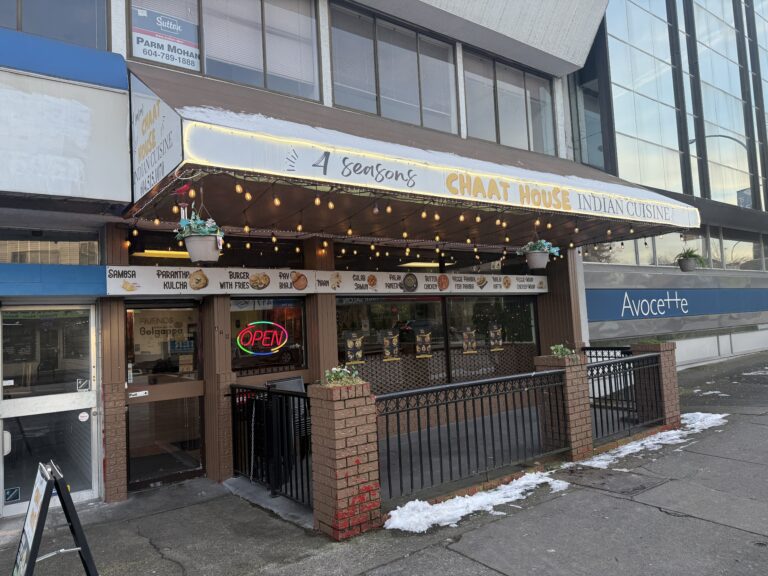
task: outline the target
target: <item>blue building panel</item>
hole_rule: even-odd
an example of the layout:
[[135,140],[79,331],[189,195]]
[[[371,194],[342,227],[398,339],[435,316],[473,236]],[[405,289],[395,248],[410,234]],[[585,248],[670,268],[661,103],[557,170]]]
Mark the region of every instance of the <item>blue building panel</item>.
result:
[[106,272],[104,266],[47,265],[40,264],[0,264],[0,298],[12,296],[106,296]]
[[55,40],[7,29],[0,28],[0,67],[69,80],[124,90],[128,90],[128,80],[126,63],[122,56],[111,52],[83,47]]
[[589,322],[600,322],[726,314],[751,313],[768,311],[768,289],[752,288],[686,289],[673,288],[669,289],[586,289],[587,313]]

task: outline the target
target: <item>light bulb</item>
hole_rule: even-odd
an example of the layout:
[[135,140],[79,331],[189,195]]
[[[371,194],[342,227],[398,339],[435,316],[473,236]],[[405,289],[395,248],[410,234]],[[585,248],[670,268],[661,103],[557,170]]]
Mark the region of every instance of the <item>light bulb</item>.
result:
[[353,234],[353,230],[350,225],[346,232],[348,236],[352,236]]
[[385,210],[387,214],[392,214],[393,210],[391,205],[389,202],[386,206]]
[[435,241],[438,242],[440,241],[440,236],[441,235],[437,234],[435,236]]
[[341,252],[342,255],[345,255],[346,253],[346,248],[342,247]]
[[226,248],[229,249],[231,249],[232,248],[231,243],[227,242],[226,244]]
[[473,243],[472,242],[471,238],[469,237],[466,238],[466,243],[469,244]]
[[318,207],[321,205],[321,200],[319,195],[316,195],[314,201],[314,205]]
[[426,210],[422,210],[421,214],[421,218],[424,219],[425,219],[429,216],[428,215]]
[[251,249],[251,244],[250,242],[246,242],[245,247],[247,249]]
[[279,207],[281,205],[281,201],[279,197],[275,195],[274,197],[273,195],[273,204],[277,207]]
[[132,236],[135,237],[139,236],[139,230],[137,228],[133,228],[131,234],[132,232]]
[[417,253],[416,256],[417,259],[420,259],[421,256],[420,253]]
[[240,183],[236,183],[234,189],[237,194],[242,194],[244,190],[243,186]]
[[465,216],[462,212],[459,217],[459,221],[462,222],[466,221],[465,220]]
[[445,258],[444,257],[446,256],[444,252],[441,252],[441,257]]
[[507,221],[502,221],[502,228],[506,228],[508,225]]
[[405,252],[406,256],[410,255],[410,251],[411,251],[409,247],[406,247]]
[[377,258],[380,257],[380,253],[381,252],[377,251],[376,250],[375,255]]
[[378,215],[380,212],[380,210],[377,202],[375,202],[373,208],[372,212],[374,215]]
[[[124,248],[129,248],[131,245],[131,241],[129,240],[125,240],[123,244]],[[181,242],[180,240],[179,242]]]
[[173,214],[177,214],[181,211],[180,210],[178,205],[174,205],[172,208],[172,212]]
[[402,235],[403,239],[407,239],[408,237],[408,233],[407,231],[403,231]]
[[274,252],[279,252],[279,246],[275,245],[274,248]]
[[551,222],[547,222],[546,227],[548,229],[552,229],[552,224]]
[[634,228],[630,228],[629,231],[630,234],[634,234]]
[[499,218],[497,218],[495,222],[496,225],[499,226],[501,225],[501,219]]
[[246,201],[251,201],[253,197],[251,193],[249,192],[245,192],[244,198],[245,196]]
[[353,255],[358,255],[358,253],[357,249],[354,249],[353,251]]
[[435,221],[439,221],[441,217],[440,217],[439,213],[435,212],[433,217]]
[[301,252],[301,248],[300,246],[296,246],[295,249],[295,251],[297,254]]
[[327,240],[323,240],[322,243],[323,248],[328,248],[329,246],[329,244]]
[[296,227],[297,232],[302,232],[303,230],[303,224],[300,222],[299,222]]
[[574,229],[574,233],[578,234],[580,230],[578,226],[577,225]]
[[331,200],[329,200],[327,204],[328,209],[330,210],[334,210],[335,206],[334,202]]
[[179,247],[183,247],[184,246],[184,242],[181,240],[180,239],[177,243],[177,244]]
[[607,232],[608,237],[609,236],[612,234],[612,230],[611,229],[607,229],[606,234]]
[[508,243],[510,242],[510,238],[509,236],[505,236],[505,242]]
[[157,217],[155,217],[153,221],[154,225],[159,226],[160,224],[160,219]]
[[196,196],[196,191],[194,188],[190,188],[188,192],[188,197],[194,199]]
[[243,228],[244,233],[249,234],[251,230],[250,226],[247,224],[245,224]]
[[439,247],[435,247],[435,251],[438,255],[440,253],[440,249]]
[[574,243],[571,241],[569,244],[569,248],[573,248],[574,247]]
[[541,225],[541,223],[540,219],[537,218],[534,223],[535,226],[537,227]]
[[371,243],[370,245],[370,249],[371,251],[375,251],[376,247],[375,248],[375,244]]
[[274,243],[276,243],[278,240],[275,234],[273,232],[271,235],[271,241]]
[[389,257],[390,254],[389,251],[386,251],[385,254],[386,257]]
[[478,251],[478,250],[477,246],[474,246],[473,248],[473,252],[477,253]]
[[478,223],[482,222],[480,221],[482,220],[480,215],[478,213],[475,218],[475,222]]

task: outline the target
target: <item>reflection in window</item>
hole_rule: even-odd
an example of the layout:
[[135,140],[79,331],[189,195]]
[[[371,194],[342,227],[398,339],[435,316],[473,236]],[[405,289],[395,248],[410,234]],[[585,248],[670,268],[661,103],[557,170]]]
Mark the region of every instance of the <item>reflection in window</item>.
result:
[[[662,266],[677,266],[677,256],[686,246],[681,238],[681,233],[676,232],[654,237],[655,242],[657,265]],[[696,248],[700,255],[702,253],[698,246],[687,246]]]
[[[529,149],[538,152],[551,155],[555,155],[554,125],[551,86],[549,81],[531,74],[526,74],[525,78],[529,123]],[[505,131],[508,126],[504,126]]]
[[269,373],[302,369],[306,367],[305,321],[304,298],[265,298],[263,299],[232,299],[230,305],[232,370],[242,375]]
[[585,262],[636,265],[635,248],[634,241],[625,241],[627,242],[605,243],[599,243],[588,247],[583,253],[583,258]]
[[454,51],[452,45],[420,35],[419,40],[419,64],[422,105],[422,122],[425,127],[452,133],[457,133],[457,103],[455,81]]
[[496,62],[496,72],[499,125],[504,128],[500,131],[499,137],[502,144],[518,148],[528,148],[528,130],[526,118],[526,101],[525,76],[523,72],[518,69]]
[[720,236],[720,228],[710,228],[710,233],[709,246],[712,263],[713,268],[723,268],[723,263],[722,248]]
[[262,33],[262,8],[260,0],[203,0],[203,15],[205,46],[205,70],[208,75],[230,81],[260,87],[264,85],[263,67],[264,63]]
[[733,230],[723,229],[723,254],[726,268],[730,269],[749,270],[761,270],[762,266],[760,248],[760,244],[758,235],[746,232]]
[[377,113],[377,103],[374,50],[374,22],[372,18],[333,4],[331,8],[332,30],[332,39],[333,93],[335,103],[340,106],[356,109],[371,113]]
[[636,243],[638,255],[638,264],[642,266],[652,265],[654,264],[653,247],[653,238],[643,238],[637,240]]
[[198,356],[198,308],[129,308],[126,312],[126,337],[128,372],[128,385],[152,385],[199,379],[200,375]]
[[414,124],[420,124],[420,107],[417,44],[417,36],[415,32],[384,21],[377,21],[379,83],[381,95],[381,116]]
[[494,92],[494,81],[493,60],[474,54],[465,51],[463,59],[465,91],[466,95],[467,134],[471,137],[493,141],[497,140],[496,131]]
[[[21,30],[28,33],[43,36],[89,48],[107,50],[107,0],[68,0],[64,3],[60,0],[21,0]],[[10,16],[16,12],[7,6],[10,2],[3,0],[0,7],[0,24],[15,28],[15,21],[11,25]]]
[[[582,69],[573,74],[571,78],[573,98],[571,100],[572,111],[571,115],[576,139],[578,157],[581,162],[597,168],[605,170],[605,160],[603,152],[603,121],[600,103],[600,92],[607,90],[606,86],[601,85],[601,75],[597,60],[600,54],[605,53],[605,42],[602,34],[599,33]],[[499,98],[501,107],[501,84],[499,84]]]
[[315,100],[319,100],[318,63],[315,11],[315,2],[310,0],[263,0],[265,26],[267,85],[268,89]]
[[86,309],[62,309],[58,310],[7,310],[2,313],[2,358],[3,398],[15,398],[37,396],[90,390],[91,364],[90,312]]

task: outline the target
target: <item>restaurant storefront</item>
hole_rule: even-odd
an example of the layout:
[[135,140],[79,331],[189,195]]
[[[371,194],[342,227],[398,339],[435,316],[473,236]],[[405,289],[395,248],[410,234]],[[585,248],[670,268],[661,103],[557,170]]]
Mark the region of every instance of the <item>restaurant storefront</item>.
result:
[[[105,361],[116,368],[104,384],[105,403],[127,396],[126,469],[105,465],[109,499],[124,498],[125,490],[201,473],[220,481],[232,475],[231,384],[262,386],[277,379],[298,378],[309,386],[321,380],[325,370],[341,364],[353,367],[380,393],[474,381],[534,371],[533,358],[556,343],[576,347],[585,341],[579,246],[607,238],[620,239],[698,226],[697,210],[570,162],[525,152],[512,160],[482,142],[458,149],[455,137],[427,134],[421,143],[365,129],[383,122],[378,118],[342,126],[343,113],[324,110],[315,127],[278,118],[279,97],[259,93],[259,112],[276,112],[276,117],[247,113],[253,93],[245,89],[233,112],[196,106],[182,100],[192,94],[211,94],[207,79],[189,79],[190,86],[170,88],[146,66],[135,65],[142,78],[131,77],[134,168],[134,203],[126,214],[126,226],[114,226],[108,238],[105,297],[101,303],[104,321],[125,338],[120,346],[104,349]],[[193,208],[216,220],[224,235],[217,263],[194,263],[174,233],[180,215]],[[543,269],[530,269],[517,249],[534,239],[547,239],[563,250]],[[106,442],[121,435],[119,423],[105,429]],[[295,102],[293,112],[318,110],[315,104]]]

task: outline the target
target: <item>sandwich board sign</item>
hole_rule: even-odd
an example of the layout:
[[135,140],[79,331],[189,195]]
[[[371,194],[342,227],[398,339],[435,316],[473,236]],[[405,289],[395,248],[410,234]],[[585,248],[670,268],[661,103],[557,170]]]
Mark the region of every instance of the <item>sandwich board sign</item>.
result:
[[[73,502],[66,483],[61,472],[51,460],[48,464],[39,463],[36,477],[20,539],[12,576],[33,576],[36,562],[64,553],[78,552],[87,576],[99,576],[97,571]],[[61,550],[37,558],[50,502],[55,489],[75,543],[75,548]]]

